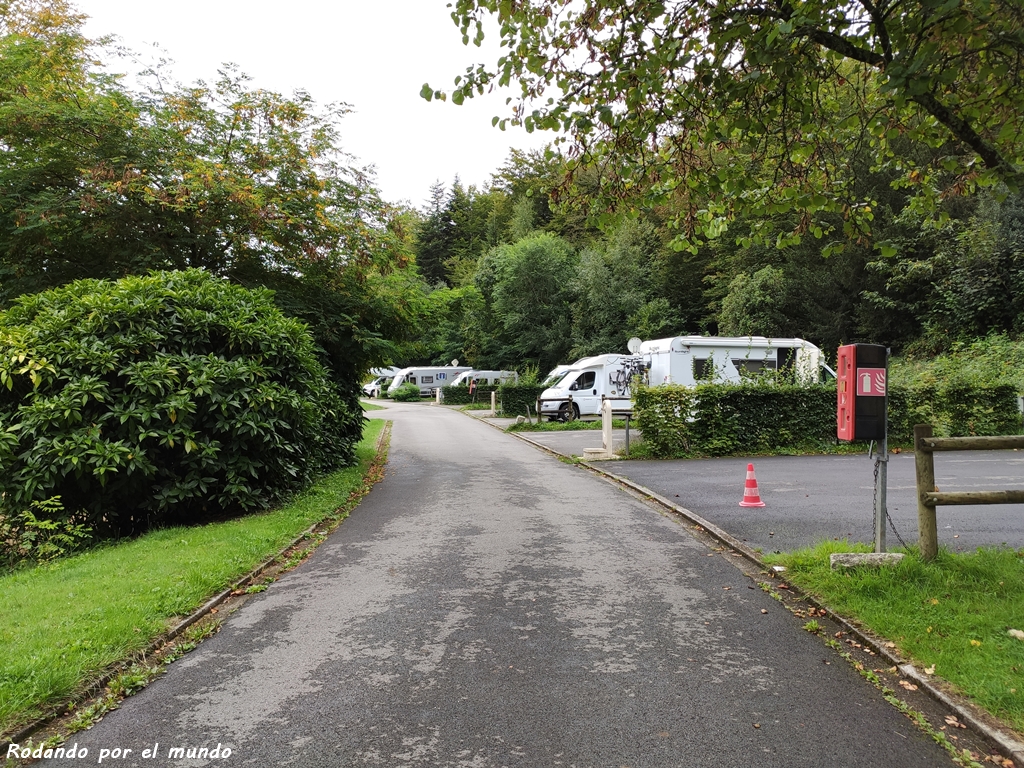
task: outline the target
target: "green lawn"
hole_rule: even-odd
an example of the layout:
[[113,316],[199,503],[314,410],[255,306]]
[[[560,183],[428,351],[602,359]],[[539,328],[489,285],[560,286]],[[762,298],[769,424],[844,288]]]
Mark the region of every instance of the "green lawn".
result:
[[332,474],[282,508],[221,523],[156,531],[125,543],[100,547],[50,564],[0,575],[0,733],[11,732],[68,698],[109,665],[143,649],[170,626],[288,544],[311,525],[332,515],[360,489],[374,458],[376,442],[385,422],[371,419],[357,450],[359,464]]
[[967,696],[1020,732],[1024,732],[1024,641],[1008,633],[1012,629],[1024,631],[1024,551],[1005,548],[981,549],[972,554],[954,554],[942,550],[932,563],[923,563],[912,548],[898,566],[880,569],[861,568],[834,572],[829,567],[829,553],[847,551],[871,551],[867,547],[829,541],[813,549],[765,557],[766,561],[787,565],[786,578],[842,616],[859,621],[873,633],[894,642],[903,656],[913,659],[918,666],[954,684]]

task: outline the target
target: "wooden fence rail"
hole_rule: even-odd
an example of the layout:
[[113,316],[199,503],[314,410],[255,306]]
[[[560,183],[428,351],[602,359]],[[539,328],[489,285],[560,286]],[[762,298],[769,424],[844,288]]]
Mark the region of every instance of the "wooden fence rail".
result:
[[932,425],[915,425],[914,432],[917,495],[918,500],[919,546],[923,560],[931,560],[937,555],[937,531],[936,506],[990,504],[1024,503],[1024,490],[1012,490],[969,492],[939,492],[935,485],[934,460],[933,453],[937,451],[1024,449],[1024,436],[938,438],[933,436]]

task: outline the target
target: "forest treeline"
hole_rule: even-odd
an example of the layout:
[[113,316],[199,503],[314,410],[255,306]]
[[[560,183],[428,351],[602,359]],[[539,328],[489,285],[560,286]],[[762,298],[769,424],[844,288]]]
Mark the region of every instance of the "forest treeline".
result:
[[[327,365],[356,396],[355,381],[373,365],[460,361],[482,368],[546,368],[589,354],[625,350],[626,339],[688,334],[799,336],[830,352],[843,342],[865,341],[927,356],[993,333],[1019,334],[1024,324],[1024,201],[1010,174],[975,170],[973,149],[891,96],[893,85],[844,61],[832,62],[797,113],[779,113],[775,98],[788,81],[765,81],[766,62],[740,61],[716,83],[747,84],[726,96],[768,111],[730,114],[729,123],[697,122],[708,130],[688,133],[684,164],[669,139],[657,175],[605,140],[587,145],[579,123],[575,147],[512,153],[483,188],[465,187],[456,179],[435,184],[421,209],[399,208],[383,199],[371,174],[342,150],[344,108],[321,107],[302,91],[288,97],[252,87],[244,76],[228,68],[210,83],[179,84],[158,68],[132,86],[100,64],[99,46],[82,35],[83,16],[66,0],[15,0],[0,8],[0,309],[18,298],[84,278],[110,278],[197,267],[245,286],[272,288],[278,308],[308,324]],[[1000,147],[1016,147],[1009,111],[995,111],[985,126]],[[753,39],[784,61],[793,51],[774,47],[785,26],[757,31]],[[977,77],[1017,77],[1017,68],[985,63]],[[631,115],[596,108],[612,128]],[[992,97],[1000,110],[1020,91],[1002,89]],[[853,117],[869,108],[889,122],[857,122]],[[1001,38],[1008,46],[1021,36],[1017,21]],[[856,84],[856,93],[827,90],[833,83]],[[947,35],[954,51],[959,26]]]
[[[931,356],[973,339],[994,334],[1019,334],[1024,327],[1024,198],[1001,187],[944,199],[939,210],[924,214],[909,205],[909,192],[893,188],[892,177],[863,168],[863,193],[876,199],[871,233],[836,239],[805,234],[797,243],[745,243],[727,232],[695,249],[678,248],[671,209],[630,210],[607,220],[603,229],[589,224],[583,208],[550,201],[566,174],[562,157],[551,151],[513,152],[484,189],[437,183],[413,228],[413,248],[426,299],[427,317],[420,340],[409,349],[408,361],[441,363],[456,358],[486,370],[536,364],[541,370],[590,354],[624,351],[629,336],[647,339],[681,334],[794,336],[807,339],[832,354],[841,343],[878,342],[901,354]],[[782,237],[800,228],[796,215],[777,215],[760,223]],[[860,159],[852,151],[847,162],[857,164]]]

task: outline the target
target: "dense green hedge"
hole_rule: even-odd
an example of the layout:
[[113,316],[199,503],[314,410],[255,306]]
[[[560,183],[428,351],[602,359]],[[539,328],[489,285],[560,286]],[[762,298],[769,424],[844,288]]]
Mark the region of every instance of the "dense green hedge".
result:
[[[834,383],[807,387],[782,384],[750,383],[737,385],[707,384],[692,388],[677,386],[640,387],[635,400],[635,422],[651,455],[661,457],[700,455],[710,456],[769,452],[781,449],[813,449],[836,445],[836,392]],[[1009,385],[968,387],[963,385],[915,387],[892,385],[889,390],[889,439],[891,443],[911,443],[914,424],[931,423],[937,434],[951,436],[1017,434],[1022,430],[1015,388]]]
[[110,281],[86,280],[20,299],[0,317],[0,500],[7,514],[19,512],[33,502],[59,496],[67,513],[90,524],[98,533],[135,531],[156,523],[182,523],[207,515],[259,509],[318,474],[343,464],[352,453],[349,425],[354,418],[318,356],[306,325],[282,315],[266,290],[249,291],[197,269]]
[[390,393],[390,399],[400,402],[413,402],[421,400],[421,391],[418,385],[410,383],[406,383],[398,387],[395,391]]
[[498,390],[498,386],[494,385],[477,386],[471,395],[468,385],[464,386],[459,386],[447,386],[442,389],[443,396],[443,400],[446,404],[457,405],[463,405],[471,403],[490,403],[490,393]]
[[1006,435],[1021,433],[1022,419],[1018,404],[1016,387],[1009,384],[985,385],[970,385],[960,381],[946,384],[894,385],[889,386],[890,408],[889,418],[890,441],[912,442],[914,424],[931,424],[937,436]]
[[546,387],[536,384],[518,384],[506,383],[499,386],[500,409],[502,414],[509,417],[524,415],[536,416],[536,403],[537,399]]
[[706,455],[717,456],[741,452],[765,452],[788,447],[812,448],[835,443],[836,397],[834,386],[823,385],[804,387],[794,385],[753,383],[736,385],[708,384],[690,388],[679,386],[639,387],[635,402],[635,420],[651,453],[656,456]]

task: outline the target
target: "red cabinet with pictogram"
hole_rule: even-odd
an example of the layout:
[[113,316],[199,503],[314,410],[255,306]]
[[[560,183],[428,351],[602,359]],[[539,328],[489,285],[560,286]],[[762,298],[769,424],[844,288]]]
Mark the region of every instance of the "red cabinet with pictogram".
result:
[[886,434],[888,349],[882,345],[864,344],[852,344],[839,347],[837,362],[837,438],[843,441],[872,440],[883,440]]

